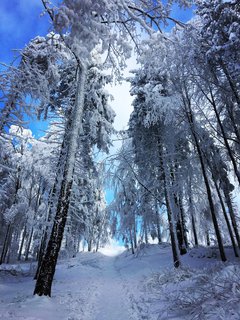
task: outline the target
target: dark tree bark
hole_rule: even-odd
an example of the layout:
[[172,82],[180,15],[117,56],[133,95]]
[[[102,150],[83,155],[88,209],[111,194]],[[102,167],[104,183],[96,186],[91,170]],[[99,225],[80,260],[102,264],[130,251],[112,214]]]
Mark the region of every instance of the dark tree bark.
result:
[[18,257],[18,261],[22,260],[21,259],[22,251],[26,235],[26,226],[25,226],[23,231],[22,238],[19,250]]
[[210,88],[210,91],[211,99],[209,99],[213,107],[217,120],[218,124],[220,128],[223,139],[229,156],[232,163],[235,174],[238,180],[239,185],[240,183],[240,175],[236,161],[233,155],[232,151],[225,133],[225,130],[223,126],[222,122],[220,118],[219,112],[218,112],[214,97],[212,92]]
[[191,178],[190,178],[188,190],[189,206],[190,215],[191,219],[192,227],[194,238],[194,242],[196,247],[198,247],[199,244],[198,241],[197,233],[196,228],[196,224],[194,214],[194,210],[192,196],[192,189],[191,191],[192,187]]
[[224,190],[224,194],[227,206],[228,206],[228,208],[231,220],[233,228],[236,238],[238,245],[239,249],[240,247],[240,238],[238,228],[234,211],[232,203],[231,198],[228,191]]
[[136,250],[137,246],[137,236],[136,223],[135,214],[134,216],[134,231],[133,229],[134,234],[133,238],[134,242],[134,247]]
[[82,127],[82,119],[84,104],[86,74],[87,70],[85,66],[79,64],[77,71],[77,84],[75,102],[72,112],[71,112],[68,131],[68,137],[67,141],[68,145],[66,156],[66,160],[64,165],[63,178],[62,177],[60,192],[57,205],[56,213],[51,233],[46,252],[41,264],[34,292],[34,294],[51,296],[51,288],[62,240],[66,223],[71,193],[71,189],[73,181],[74,168],[78,146],[79,135]]
[[11,240],[12,230],[11,225],[9,222],[7,229],[4,241],[1,255],[0,260],[0,265],[5,262],[6,257],[9,247]]
[[51,288],[54,274],[63,236],[65,226],[67,218],[67,215],[70,199],[71,188],[72,182],[67,184],[63,183],[60,194],[60,198],[58,204],[56,215],[53,226],[52,231],[45,255],[40,268],[35,288],[34,294],[42,295],[51,296]]
[[175,268],[179,267],[181,263],[180,262],[176,239],[175,234],[175,222],[173,214],[169,200],[169,196],[167,187],[166,172],[162,156],[162,147],[160,138],[160,134],[159,132],[158,143],[158,149],[160,165],[160,175],[162,179],[163,183],[165,201],[166,205],[169,228],[171,243],[174,266]]
[[158,203],[156,199],[155,204],[156,215],[157,231],[158,243],[162,243],[162,236],[161,232],[160,221],[158,209]]
[[167,193],[166,183],[164,183],[164,191],[166,204],[167,212],[169,227],[171,242],[173,258],[174,263],[174,267],[177,268],[180,266],[180,262],[178,254],[177,247],[174,230],[174,226],[173,215],[171,211],[170,205],[168,197],[168,191]]
[[222,196],[219,188],[216,181],[213,176],[213,179],[214,183],[220,202],[223,213],[227,226],[230,237],[232,244],[235,256],[237,257],[239,256],[237,248],[234,237],[231,226],[226,210],[224,202],[222,198]]
[[192,113],[191,104],[189,100],[189,96],[185,97],[184,96],[184,100],[186,109],[186,113],[194,143],[196,147],[200,163],[204,181],[206,189],[209,205],[210,210],[217,240],[221,258],[222,261],[227,261],[220,231],[218,224],[215,210],[212,196],[212,192],[210,186],[204,161],[202,152],[197,135],[195,126],[194,122],[194,118]]
[[132,231],[131,230],[129,231],[130,235],[130,241],[132,254],[136,253],[134,251],[134,244],[133,240]]
[[32,241],[33,233],[34,231],[32,227],[31,230],[31,231],[29,235],[26,248],[25,253],[25,261],[28,261],[29,252],[30,250],[30,246]]

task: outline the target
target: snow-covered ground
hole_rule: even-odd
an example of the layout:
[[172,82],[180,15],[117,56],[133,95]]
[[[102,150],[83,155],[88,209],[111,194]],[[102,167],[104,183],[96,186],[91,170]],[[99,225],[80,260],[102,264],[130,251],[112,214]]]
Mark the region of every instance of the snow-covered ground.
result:
[[223,264],[219,260],[214,249],[194,249],[182,258],[182,267],[176,271],[172,266],[172,256],[169,244],[145,246],[138,250],[134,256],[126,251],[114,257],[108,249],[101,253],[81,253],[75,258],[59,262],[52,290],[52,298],[33,296],[34,281],[32,280],[33,268],[28,264],[6,266],[2,265],[0,270],[0,320],[12,319],[39,320],[141,320],[172,319],[229,319],[240,320],[240,272],[239,261],[232,258],[231,248],[226,250],[231,262]]

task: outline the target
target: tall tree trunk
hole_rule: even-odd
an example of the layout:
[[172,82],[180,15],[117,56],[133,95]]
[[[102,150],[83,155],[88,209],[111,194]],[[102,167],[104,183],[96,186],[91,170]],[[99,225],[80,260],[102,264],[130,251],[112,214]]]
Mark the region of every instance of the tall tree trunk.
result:
[[166,180],[164,183],[164,188],[165,200],[166,204],[167,212],[169,227],[170,235],[172,250],[174,265],[174,267],[178,268],[180,265],[180,261],[178,253],[176,240],[175,236],[174,225],[175,225],[173,216],[170,205],[167,188],[166,184]]
[[237,85],[230,74],[225,64],[222,59],[220,59],[220,63],[219,63],[229,83],[229,85],[232,91],[236,101],[239,107],[240,107],[240,97],[239,97]]
[[192,197],[192,192],[191,187],[192,189],[191,177],[190,179],[188,189],[189,206],[190,215],[191,219],[192,227],[194,238],[194,242],[196,247],[198,247],[199,244],[198,241],[197,233],[196,228],[196,224],[194,214],[195,213],[194,210],[193,202]]
[[223,139],[229,156],[232,163],[235,174],[238,180],[239,185],[240,183],[240,172],[239,172],[237,164],[232,152],[232,151],[225,133],[225,130],[221,121],[220,116],[218,112],[214,97],[212,92],[210,88],[211,101],[217,120],[218,124],[220,128]]
[[80,130],[82,127],[82,117],[84,105],[84,97],[85,89],[84,89],[86,78],[86,70],[85,66],[78,66],[76,95],[75,104],[71,116],[71,124],[69,130],[68,148],[61,186],[54,223],[52,229],[46,252],[41,265],[34,292],[34,294],[51,296],[51,289],[53,278],[60,249],[67,217],[70,200],[74,168],[78,144]]
[[218,243],[220,254],[222,261],[226,261],[227,259],[226,258],[224,249],[221,235],[217,220],[213,201],[212,194],[204,162],[201,148],[198,139],[196,132],[191,106],[191,104],[188,97],[184,97],[187,98],[187,103],[185,100],[185,105],[187,109],[186,111],[187,113],[187,117],[192,135],[197,151],[200,163],[204,181],[207,193],[208,200],[211,214],[214,227]]
[[18,256],[18,261],[22,260],[21,259],[22,251],[25,239],[26,233],[26,229],[27,231],[26,226],[26,224],[23,231],[23,232],[20,246]]
[[157,232],[158,242],[159,244],[162,243],[162,238],[160,224],[160,220],[158,208],[158,203],[156,199],[155,204],[156,216]]
[[148,236],[147,229],[147,225],[145,217],[144,218],[144,233],[145,243],[148,244]]
[[131,229],[129,230],[130,236],[130,241],[132,254],[136,253],[134,251],[134,246],[132,233]]
[[88,239],[88,252],[91,252],[92,250],[92,239],[90,239],[92,238]]
[[10,241],[11,235],[11,223],[9,223],[7,229],[4,241],[1,255],[0,260],[0,266],[3,262],[4,263],[7,253]]
[[235,214],[234,212],[232,203],[231,198],[228,191],[224,190],[224,194],[227,206],[228,206],[229,213],[231,220],[233,228],[236,238],[238,245],[239,249],[240,247],[240,238],[237,224]]
[[[176,193],[174,192],[173,196],[174,200],[174,205],[177,213],[176,214],[176,231],[179,249],[181,255],[183,255],[187,253],[186,246],[185,248],[184,241],[184,237],[183,222],[181,218],[181,210],[179,202],[179,200]],[[173,187],[174,187],[176,178],[175,179],[175,174],[172,167],[171,172],[171,182]],[[177,171],[176,165],[175,168]]]
[[137,246],[137,237],[136,222],[136,218],[134,213],[134,231],[133,229],[134,234],[133,238],[134,242],[134,247],[136,250]]
[[161,175],[163,182],[164,194],[166,205],[167,213],[169,228],[170,237],[171,241],[172,253],[173,257],[174,267],[177,268],[181,265],[178,251],[177,246],[177,242],[175,234],[175,218],[172,211],[169,199],[168,189],[166,175],[166,170],[163,158],[162,146],[160,138],[160,133],[157,134],[159,135],[158,142],[158,149],[160,165]]
[[207,228],[206,233],[206,238],[207,246],[210,246],[210,240],[209,231]]
[[[53,187],[52,188],[50,195],[49,193],[48,203],[48,207],[46,220],[47,224],[44,229],[43,234],[41,238],[40,245],[38,253],[38,263],[36,272],[34,277],[35,281],[38,277],[40,269],[42,263],[46,248],[48,236],[49,236],[49,224],[51,223],[53,211],[53,198],[54,200],[56,195],[57,189],[57,183],[59,178],[56,175]],[[60,156],[63,154],[63,144],[62,142],[61,152],[58,163],[58,168],[60,165],[60,159],[62,159],[64,158]]]
[[181,191],[180,194],[178,201],[180,210],[181,218],[181,220],[183,236],[185,246],[186,250],[189,246],[188,241],[187,230],[185,217],[184,206],[183,208],[182,198],[183,196]]
[[32,242],[33,232],[33,228],[31,228],[31,232],[30,232],[26,248],[25,253],[25,261],[28,261],[29,252],[31,243]]
[[224,202],[222,198],[222,196],[219,188],[216,181],[213,176],[213,179],[214,183],[220,202],[223,213],[227,226],[229,233],[233,248],[235,256],[238,257],[238,252],[234,237],[231,226],[229,219],[227,215],[227,214]]

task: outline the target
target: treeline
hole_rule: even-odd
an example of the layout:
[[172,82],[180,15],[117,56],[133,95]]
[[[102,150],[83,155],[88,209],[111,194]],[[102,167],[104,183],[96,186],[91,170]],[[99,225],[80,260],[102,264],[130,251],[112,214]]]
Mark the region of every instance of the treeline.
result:
[[159,241],[167,240],[169,234],[172,247],[174,264],[177,268],[180,264],[180,255],[185,254],[189,246],[208,245],[217,245],[223,262],[227,259],[223,245],[232,245],[235,256],[239,256],[240,241],[239,232],[239,216],[236,198],[239,192],[240,174],[239,162],[240,156],[239,148],[240,144],[240,85],[239,62],[240,30],[239,7],[238,2],[218,1],[199,1],[196,17],[184,26],[175,28],[162,39],[162,34],[155,35],[151,40],[145,41],[145,46],[139,59],[140,67],[129,80],[131,84],[131,93],[134,97],[133,110],[130,118],[128,131],[124,133],[122,149],[116,159],[117,170],[111,174],[115,191],[115,200],[111,207],[114,223],[120,223],[119,234],[134,253],[138,240],[148,243],[150,237]]

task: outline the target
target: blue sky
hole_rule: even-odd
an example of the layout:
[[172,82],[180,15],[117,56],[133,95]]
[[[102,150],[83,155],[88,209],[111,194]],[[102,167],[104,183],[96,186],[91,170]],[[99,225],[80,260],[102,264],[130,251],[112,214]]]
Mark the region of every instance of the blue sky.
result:
[[47,32],[50,25],[49,20],[47,16],[40,17],[43,8],[42,4],[40,0],[0,0],[0,39],[1,43],[0,56],[0,62],[10,63],[15,55],[12,50],[13,49],[20,49],[24,47],[29,41],[37,35],[45,35]]
[[[21,49],[33,38],[38,35],[47,35],[50,26],[50,22],[47,16],[40,16],[43,10],[43,6],[40,0],[0,0],[0,41],[1,45],[0,52],[0,63],[10,64],[18,55],[17,50]],[[43,130],[47,129],[47,121],[38,121],[34,119],[30,121],[29,126],[35,136],[38,137],[44,135]]]
[[[12,61],[14,55],[13,54],[12,49],[21,49],[33,38],[38,35],[46,35],[50,26],[50,22],[48,16],[46,15],[42,17],[40,16],[43,10],[43,6],[41,0],[0,0],[0,39],[1,43],[0,56],[0,61],[8,63]],[[184,22],[190,19],[192,15],[192,10],[179,10],[178,5],[173,6],[172,16]]]

